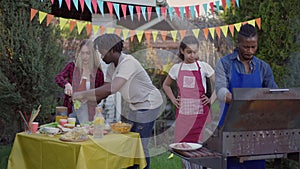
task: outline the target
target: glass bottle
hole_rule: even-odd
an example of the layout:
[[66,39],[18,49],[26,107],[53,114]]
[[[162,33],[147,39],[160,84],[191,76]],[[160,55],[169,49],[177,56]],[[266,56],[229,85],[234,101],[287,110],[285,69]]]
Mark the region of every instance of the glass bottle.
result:
[[93,138],[98,139],[102,138],[103,136],[105,124],[105,120],[102,114],[102,108],[98,107],[96,107],[95,115],[94,118],[93,122],[94,126]]

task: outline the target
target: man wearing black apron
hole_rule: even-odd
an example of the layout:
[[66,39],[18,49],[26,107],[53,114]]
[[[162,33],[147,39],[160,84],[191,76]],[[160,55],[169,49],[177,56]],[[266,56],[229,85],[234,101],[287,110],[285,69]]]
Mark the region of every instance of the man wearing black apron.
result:
[[[237,39],[237,47],[234,52],[228,55],[221,58],[217,63],[215,72],[216,78],[216,88],[217,96],[222,105],[220,107],[221,115],[219,123],[219,127],[223,126],[224,121],[230,103],[232,99],[232,88],[277,88],[277,84],[275,83],[273,73],[269,65],[255,56],[258,46],[258,36],[255,27],[249,24],[244,24],[240,29]],[[248,169],[252,168],[259,169],[265,169],[265,160],[258,160],[248,161],[241,163],[239,161],[232,158],[227,158],[227,169]]]

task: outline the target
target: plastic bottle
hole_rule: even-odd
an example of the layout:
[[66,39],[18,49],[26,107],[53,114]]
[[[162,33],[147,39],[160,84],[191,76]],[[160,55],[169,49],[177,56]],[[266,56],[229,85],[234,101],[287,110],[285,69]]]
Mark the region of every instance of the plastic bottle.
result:
[[96,107],[96,110],[93,123],[94,125],[94,127],[93,138],[98,139],[102,138],[103,136],[105,124],[105,120],[102,114],[102,108],[98,107]]

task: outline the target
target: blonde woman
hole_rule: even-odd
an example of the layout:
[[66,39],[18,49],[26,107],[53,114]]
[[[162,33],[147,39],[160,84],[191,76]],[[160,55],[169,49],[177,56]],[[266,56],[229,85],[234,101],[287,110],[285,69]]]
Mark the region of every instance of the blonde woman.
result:
[[82,41],[79,46],[76,52],[75,61],[69,62],[65,67],[60,73],[56,75],[55,81],[60,87],[64,88],[64,92],[65,96],[63,105],[68,107],[68,116],[76,116],[78,121],[81,123],[86,123],[84,122],[92,121],[95,113],[95,108],[99,102],[93,101],[89,101],[81,104],[80,108],[77,110],[73,110],[73,104],[71,96],[72,96],[73,92],[82,91],[99,87],[104,84],[104,75],[101,69],[100,64],[100,59],[97,53],[94,49],[94,45],[92,40],[87,39]]

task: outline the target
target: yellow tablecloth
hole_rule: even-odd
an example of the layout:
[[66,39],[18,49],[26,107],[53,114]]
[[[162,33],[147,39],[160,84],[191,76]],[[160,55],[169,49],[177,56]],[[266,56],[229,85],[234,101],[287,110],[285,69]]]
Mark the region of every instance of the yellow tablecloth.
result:
[[35,134],[17,133],[8,162],[8,169],[119,169],[128,167],[136,164],[143,168],[146,166],[145,158],[139,134],[131,132],[126,134],[109,134],[98,140],[89,137],[89,140],[82,142],[68,142],[60,141],[58,136],[50,137],[50,136]]

